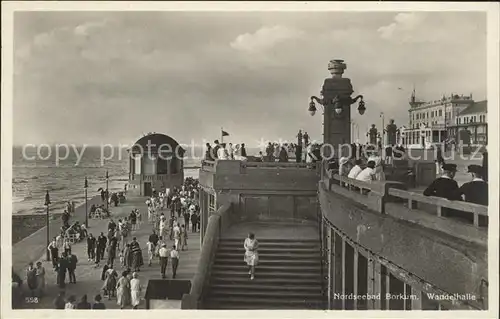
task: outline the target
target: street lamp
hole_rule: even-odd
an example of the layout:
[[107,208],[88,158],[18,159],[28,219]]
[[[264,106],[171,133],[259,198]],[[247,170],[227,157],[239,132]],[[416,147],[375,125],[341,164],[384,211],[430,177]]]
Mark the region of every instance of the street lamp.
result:
[[322,107],[324,111],[324,107],[333,106],[335,112],[339,117],[343,112],[345,107],[349,106],[361,99],[358,105],[358,111],[360,115],[364,114],[366,109],[365,104],[363,100],[363,96],[359,95],[354,98],[348,97],[341,98],[338,94],[335,98],[329,101],[324,98],[319,98],[315,96],[311,96],[308,110],[312,117],[314,116],[317,110],[316,106],[314,101],[318,102]]
[[349,142],[351,133],[350,125],[351,105],[359,101],[358,111],[362,116],[366,109],[362,94],[353,98],[350,96],[354,93],[353,87],[349,78],[343,78],[344,71],[347,67],[343,60],[330,60],[328,66],[328,70],[332,77],[325,79],[319,97],[311,95],[308,110],[313,117],[317,110],[316,103],[319,103],[323,109],[324,123],[323,128],[324,144],[332,146],[325,149],[325,154],[322,154],[324,158],[328,158],[332,155],[335,157],[340,158],[346,149],[341,147],[336,155],[335,148]]
[[[45,196],[45,201],[44,205],[46,206],[46,247],[47,247],[49,246],[50,242],[50,238],[49,221],[49,217],[50,203],[51,205],[50,197],[48,189]],[[46,260],[49,261],[51,260],[50,256],[50,252],[47,248],[46,252]]]
[[109,183],[109,175],[107,170],[106,173],[106,209],[108,212],[109,208],[109,193],[108,189]]
[[85,200],[85,226],[88,230],[88,201],[87,197],[88,181],[86,176],[84,182]]

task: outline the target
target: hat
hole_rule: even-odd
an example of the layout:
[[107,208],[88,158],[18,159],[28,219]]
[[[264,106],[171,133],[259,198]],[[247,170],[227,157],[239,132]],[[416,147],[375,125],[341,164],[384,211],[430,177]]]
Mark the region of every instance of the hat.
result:
[[483,168],[482,166],[473,164],[474,165],[469,165],[468,167],[468,171],[469,173],[473,173],[482,174],[483,172]]
[[442,167],[443,170],[448,171],[456,171],[457,169],[457,165],[455,164],[443,164]]

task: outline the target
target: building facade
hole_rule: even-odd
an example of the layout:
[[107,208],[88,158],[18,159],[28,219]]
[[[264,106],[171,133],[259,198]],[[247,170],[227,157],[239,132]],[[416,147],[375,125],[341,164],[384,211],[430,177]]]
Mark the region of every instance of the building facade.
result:
[[488,128],[487,119],[487,100],[475,103],[461,112],[457,117],[452,128],[452,137],[457,144],[470,145],[488,145],[488,136],[487,132]]
[[183,158],[185,151],[173,138],[163,134],[153,133],[145,136],[138,140],[129,151],[129,192],[133,193],[140,196],[151,196],[154,190],[160,191],[166,188],[179,187],[183,184],[184,179],[183,166]]
[[469,108],[475,105],[472,94],[467,96],[463,95],[453,94],[449,96],[443,96],[440,100],[426,101],[418,101],[413,91],[410,101],[409,118],[408,127],[402,127],[400,139],[408,148],[430,148],[433,144],[442,143],[453,138],[457,133],[455,125],[460,114]]

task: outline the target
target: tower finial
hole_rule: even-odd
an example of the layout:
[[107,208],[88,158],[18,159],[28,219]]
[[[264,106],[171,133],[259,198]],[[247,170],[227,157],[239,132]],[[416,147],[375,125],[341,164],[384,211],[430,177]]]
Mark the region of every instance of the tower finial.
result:
[[336,59],[335,60],[331,60],[328,65],[328,69],[333,77],[337,78],[341,78],[343,73],[346,68],[346,63],[345,65],[344,60]]
[[413,83],[413,90],[411,96],[411,102],[414,103],[416,102],[416,94],[415,87],[415,83]]

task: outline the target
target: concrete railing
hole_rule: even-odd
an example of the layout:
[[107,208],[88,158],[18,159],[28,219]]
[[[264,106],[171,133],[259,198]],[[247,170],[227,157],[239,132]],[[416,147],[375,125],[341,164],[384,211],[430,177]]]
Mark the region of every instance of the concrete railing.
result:
[[[401,206],[401,209],[408,209],[419,213],[423,213],[422,209],[417,207],[417,203],[432,205],[435,212],[438,217],[446,217],[442,212],[443,209],[451,209],[467,213],[471,215],[473,225],[477,227],[486,223],[481,223],[483,218],[487,220],[488,214],[488,207],[481,205],[459,201],[453,201],[443,198],[428,196],[419,193],[408,191],[406,185],[403,183],[391,181],[377,181],[365,182],[338,175],[330,170],[324,180],[328,189],[364,204],[368,207],[384,214],[386,213],[388,203],[391,203],[391,208],[396,209],[396,206]],[[408,204],[406,208],[401,200],[406,200]]]
[[190,293],[184,295],[182,300],[181,309],[199,309],[201,308],[204,295],[209,284],[213,264],[215,259],[215,255],[218,248],[219,240],[222,234],[232,223],[232,207],[230,203],[221,206],[217,211],[209,217],[206,231],[204,235],[200,258],[197,266],[197,270],[192,282]]
[[201,163],[201,170],[208,172],[216,172],[220,170],[226,171],[228,168],[231,169],[239,168],[240,170],[257,168],[268,169],[309,169],[316,168],[317,164],[315,163],[306,163],[284,162],[253,162],[234,160],[219,160],[211,161],[203,160]]
[[395,197],[407,200],[408,202],[408,208],[412,209],[416,209],[417,207],[416,203],[423,203],[433,205],[436,207],[436,212],[437,216],[442,217],[442,212],[443,208],[447,208],[456,210],[472,214],[473,218],[473,222],[474,226],[479,226],[479,216],[488,217],[488,206],[480,205],[472,203],[463,202],[459,201],[452,201],[444,198],[429,196],[425,196],[421,194],[406,191],[397,189],[389,189],[388,194]]

